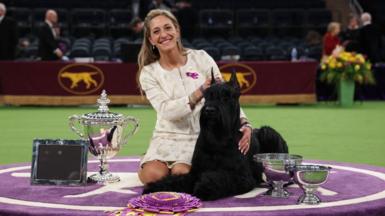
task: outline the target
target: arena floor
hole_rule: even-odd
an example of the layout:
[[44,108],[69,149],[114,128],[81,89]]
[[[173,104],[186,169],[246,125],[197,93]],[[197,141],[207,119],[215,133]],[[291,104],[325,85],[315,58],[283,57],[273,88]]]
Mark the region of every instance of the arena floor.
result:
[[[283,106],[261,105],[244,107],[244,111],[255,127],[263,125],[269,125],[280,131],[289,144],[289,152],[302,155],[305,159],[318,160],[327,160],[374,165],[385,167],[384,153],[385,149],[385,102],[372,102],[356,103],[352,108],[342,108],[331,102],[323,102],[316,105]],[[75,139],[78,137],[68,128],[68,116],[75,114],[82,114],[96,111],[96,107],[20,107],[0,106],[0,164],[7,164],[19,162],[30,162],[32,158],[32,139],[37,138],[50,138]],[[155,123],[156,113],[149,107],[111,107],[110,111],[132,116],[140,119],[140,129],[123,148],[119,155],[142,155],[146,149]]]

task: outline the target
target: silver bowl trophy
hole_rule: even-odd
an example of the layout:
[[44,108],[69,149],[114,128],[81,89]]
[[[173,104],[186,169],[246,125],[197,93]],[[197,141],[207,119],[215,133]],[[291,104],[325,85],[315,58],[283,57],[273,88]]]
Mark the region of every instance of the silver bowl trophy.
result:
[[288,167],[301,164],[302,162],[302,156],[283,153],[266,153],[262,154],[257,154],[254,156],[254,160],[262,163],[263,168],[267,181],[272,188],[268,190],[265,194],[272,197],[285,198],[289,197],[289,193],[284,189],[284,185],[292,181],[292,174],[288,168]]
[[[123,144],[126,144],[129,136],[133,135],[138,130],[138,121],[136,118],[129,116],[124,116],[120,114],[110,112],[107,104],[111,101],[107,97],[105,90],[103,90],[101,96],[97,101],[99,106],[98,108],[98,112],[84,114],[81,116],[75,115],[69,116],[69,125],[72,130],[82,138],[89,140],[89,150],[91,154],[97,157],[100,161],[100,168],[99,173],[90,176],[89,179],[100,184],[106,184],[120,181],[120,177],[112,174],[108,171],[108,164],[107,160],[115,156],[121,148]],[[82,133],[79,128],[82,128],[84,132]]]
[[315,165],[294,165],[291,169],[294,174],[294,181],[303,189],[304,193],[297,201],[298,204],[311,204],[309,205],[317,204],[321,202],[321,200],[315,193],[318,187],[327,181],[328,174],[331,168],[330,167]]

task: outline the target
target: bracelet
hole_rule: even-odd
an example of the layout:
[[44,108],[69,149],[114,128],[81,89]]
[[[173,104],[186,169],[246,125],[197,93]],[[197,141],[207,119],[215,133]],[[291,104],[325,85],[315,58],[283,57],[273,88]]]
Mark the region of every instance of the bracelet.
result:
[[253,129],[253,128],[251,124],[247,122],[243,124],[242,123],[241,128],[243,127],[247,127],[251,129],[252,131]]

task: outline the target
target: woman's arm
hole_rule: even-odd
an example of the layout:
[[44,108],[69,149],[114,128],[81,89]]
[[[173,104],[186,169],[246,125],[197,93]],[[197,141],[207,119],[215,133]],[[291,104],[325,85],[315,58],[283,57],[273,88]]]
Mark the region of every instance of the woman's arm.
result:
[[142,90],[145,92],[147,98],[158,114],[163,118],[167,120],[176,120],[181,118],[189,114],[192,110],[189,104],[189,96],[184,96],[176,99],[172,99],[168,96],[164,90],[159,84],[157,80],[153,77],[149,71],[142,69],[142,71],[139,79]]

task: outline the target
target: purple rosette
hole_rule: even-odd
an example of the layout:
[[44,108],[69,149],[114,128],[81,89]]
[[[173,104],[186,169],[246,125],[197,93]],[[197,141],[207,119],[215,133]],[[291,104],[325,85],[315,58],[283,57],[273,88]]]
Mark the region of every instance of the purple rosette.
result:
[[198,79],[199,74],[196,72],[186,72],[186,76],[189,77],[191,77],[193,79]]
[[194,210],[198,208],[202,205],[201,201],[197,198],[188,194],[184,193],[168,192],[155,192],[157,193],[152,193],[144,195],[134,198],[130,199],[128,203],[128,207],[131,208],[151,212],[163,214],[161,213],[181,213],[190,211]]

